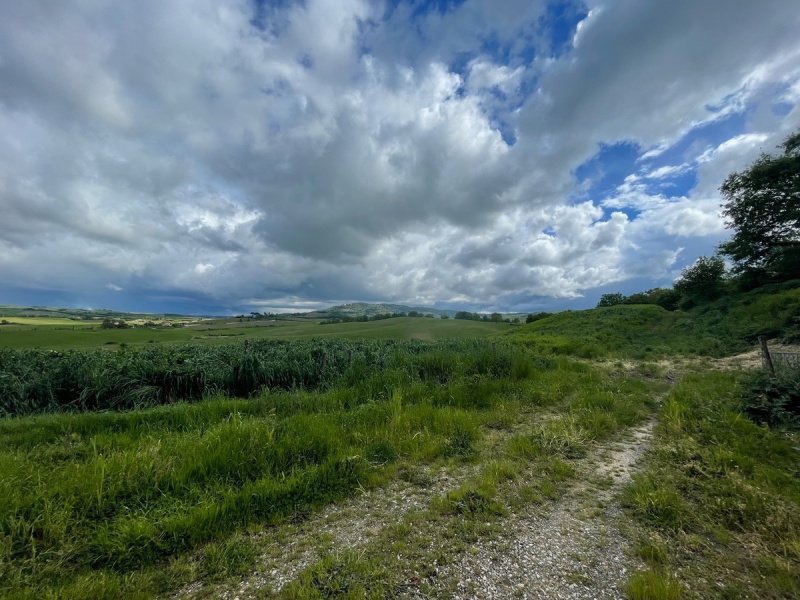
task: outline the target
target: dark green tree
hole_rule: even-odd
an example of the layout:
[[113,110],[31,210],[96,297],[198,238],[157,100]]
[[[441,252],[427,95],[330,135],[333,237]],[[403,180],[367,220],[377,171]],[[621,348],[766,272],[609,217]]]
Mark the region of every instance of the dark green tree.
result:
[[685,308],[712,301],[720,297],[725,292],[725,262],[720,256],[709,257],[701,256],[693,265],[683,270],[680,278],[674,283],[674,289],[683,297],[682,307]]
[[606,293],[601,296],[599,301],[597,305],[598,308],[603,307],[608,307],[625,303],[626,298],[623,294],[619,293]]
[[534,313],[528,314],[525,320],[526,323],[531,323],[542,319],[551,316],[551,313],[545,312]]
[[679,293],[672,289],[660,288],[655,288],[642,292],[638,292],[628,296],[625,300],[625,304],[654,304],[671,311],[677,310],[681,298]]
[[776,156],[763,154],[745,171],[730,174],[719,190],[726,201],[722,206],[727,225],[734,231],[733,238],[719,246],[719,252],[734,260],[734,270],[744,282],[751,282],[750,286],[770,280],[780,281],[800,277],[800,129],[787,138],[781,146],[784,154]]

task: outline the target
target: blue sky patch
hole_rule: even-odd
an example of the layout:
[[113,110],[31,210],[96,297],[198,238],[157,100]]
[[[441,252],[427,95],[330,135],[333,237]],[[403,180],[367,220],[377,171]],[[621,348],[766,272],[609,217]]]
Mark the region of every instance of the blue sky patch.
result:
[[541,34],[549,43],[549,55],[553,57],[559,57],[570,50],[577,26],[589,14],[586,7],[582,2],[569,1],[565,2],[554,2],[548,5],[546,11],[539,24],[539,30]]
[[613,194],[619,185],[623,183],[626,177],[637,171],[637,160],[642,152],[637,144],[630,142],[622,142],[614,144],[601,144],[597,153],[589,160],[580,165],[575,171],[575,176],[584,191],[581,199],[589,198],[597,202]]

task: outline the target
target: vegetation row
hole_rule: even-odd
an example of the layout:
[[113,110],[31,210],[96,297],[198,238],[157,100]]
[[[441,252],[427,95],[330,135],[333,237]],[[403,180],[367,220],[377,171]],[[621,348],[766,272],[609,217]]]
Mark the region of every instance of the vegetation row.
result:
[[382,341],[349,341],[331,339],[306,341],[253,341],[219,346],[179,345],[119,351],[61,352],[34,350],[0,350],[0,415],[18,415],[54,411],[124,410],[166,404],[181,400],[198,400],[208,395],[221,393],[242,397],[250,396],[263,390],[323,389],[360,382],[378,372],[392,373],[399,384],[416,380],[445,382],[458,375],[508,376],[516,366],[513,353],[508,344],[471,341],[451,341],[438,343]]

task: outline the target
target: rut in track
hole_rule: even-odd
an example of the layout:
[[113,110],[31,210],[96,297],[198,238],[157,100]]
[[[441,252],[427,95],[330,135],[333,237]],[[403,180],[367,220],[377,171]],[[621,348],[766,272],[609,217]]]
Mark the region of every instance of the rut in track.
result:
[[623,585],[633,565],[625,551],[627,542],[620,532],[621,510],[614,500],[620,489],[630,481],[637,462],[648,446],[654,424],[652,420],[626,434],[622,440],[602,446],[596,454],[580,466],[577,481],[547,510],[532,508],[510,517],[503,524],[503,533],[496,539],[481,541],[451,564],[441,569],[429,597],[563,599],[576,600],[624,598]]
[[[580,461],[575,481],[560,499],[544,507],[530,507],[505,519],[501,526],[506,533],[492,539],[480,541],[466,553],[454,557],[453,562],[440,568],[428,594],[423,596],[420,589],[408,590],[412,597],[593,599],[622,598],[621,588],[631,567],[625,552],[626,542],[619,532],[620,509],[612,502],[620,488],[629,482],[636,463],[647,447],[654,421],[624,433],[622,439],[595,447],[590,458]],[[385,487],[371,490],[326,508],[303,522],[267,529],[262,533],[261,555],[255,570],[243,578],[216,584],[196,582],[185,587],[175,595],[179,598],[204,598],[243,599],[278,592],[308,566],[332,549],[368,547],[388,525],[400,522],[409,511],[425,509],[433,499],[457,487],[477,472],[479,465],[465,464],[454,470],[420,470],[408,478],[395,480]],[[504,432],[490,445],[499,446],[512,432]],[[537,420],[543,421],[553,415],[542,413]]]

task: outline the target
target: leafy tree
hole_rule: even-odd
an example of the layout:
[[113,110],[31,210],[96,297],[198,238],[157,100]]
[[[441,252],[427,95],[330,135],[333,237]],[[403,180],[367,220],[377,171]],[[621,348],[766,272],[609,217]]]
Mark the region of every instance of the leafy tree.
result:
[[719,190],[727,201],[722,205],[728,226],[735,231],[733,237],[719,247],[720,253],[728,256],[735,262],[735,271],[741,275],[745,283],[757,285],[767,279],[782,280],[800,277],[800,129],[787,138],[781,146],[784,154],[777,156],[762,154],[747,170],[729,175]]
[[552,315],[552,313],[546,312],[540,312],[528,314],[525,320],[526,323],[531,323],[548,317]]
[[725,262],[720,256],[709,257],[701,256],[693,265],[683,270],[680,278],[674,283],[674,289],[683,296],[682,307],[687,308],[699,304],[712,301],[720,297],[725,292]]
[[598,308],[603,307],[608,307],[625,303],[626,298],[623,294],[619,293],[606,293],[601,296],[599,301],[597,305]]
[[655,304],[667,310],[673,311],[678,309],[681,295],[673,289],[661,288],[655,288],[642,292],[638,292],[628,296],[625,300],[625,304]]

